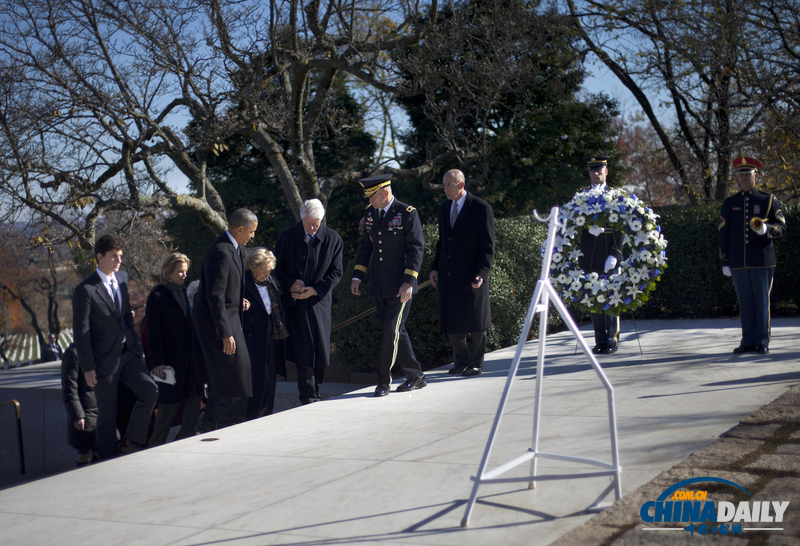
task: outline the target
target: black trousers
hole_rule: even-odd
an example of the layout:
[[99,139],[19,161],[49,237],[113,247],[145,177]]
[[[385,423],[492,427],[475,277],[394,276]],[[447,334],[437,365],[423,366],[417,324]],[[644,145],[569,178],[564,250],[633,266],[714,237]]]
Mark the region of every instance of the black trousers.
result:
[[378,371],[378,385],[391,385],[392,378],[391,371],[395,365],[399,366],[406,378],[412,380],[423,375],[420,364],[416,359],[408,334],[405,328],[405,323],[409,315],[412,298],[403,304],[398,296],[388,299],[375,298],[377,313],[382,326],[380,357],[380,363]]
[[[469,334],[447,334],[453,349],[454,367],[474,367],[482,369],[483,367],[486,344],[486,331],[482,331]],[[468,335],[471,339],[471,347],[467,339]]]
[[97,430],[96,435],[98,452],[101,459],[109,459],[115,456],[117,445],[117,399],[120,381],[130,388],[136,399],[130,417],[127,428],[122,438],[141,444],[146,446],[152,412],[158,398],[158,388],[148,371],[142,358],[126,348],[122,352],[120,366],[117,373],[107,376],[97,376],[97,383],[94,387],[98,408]]
[[203,414],[197,426],[197,432],[201,434],[207,432],[220,429],[229,426],[245,422],[247,417],[247,406],[249,398],[245,397],[222,397],[214,395],[213,392],[209,392],[208,399],[208,403]]
[[591,313],[591,318],[595,336],[595,341],[596,345],[601,346],[605,345],[613,348],[617,348],[620,328],[619,317],[614,315],[603,313]]
[[325,367],[309,367],[297,365],[297,381],[299,393],[299,399],[303,405],[321,400],[321,396],[320,392],[324,377]]

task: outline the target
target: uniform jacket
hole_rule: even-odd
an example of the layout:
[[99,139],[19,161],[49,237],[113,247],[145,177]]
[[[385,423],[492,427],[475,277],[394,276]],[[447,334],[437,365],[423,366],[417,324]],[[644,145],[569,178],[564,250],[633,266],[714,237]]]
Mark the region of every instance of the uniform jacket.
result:
[[[305,241],[306,234],[301,221],[295,225],[283,231],[276,242],[275,251],[277,262],[275,274],[283,291],[283,302],[287,312],[286,321],[290,335],[287,340],[288,358],[298,365],[310,367],[326,367],[330,365],[330,340],[332,324],[332,291],[341,279],[343,272],[342,260],[343,246],[342,240],[336,231],[325,226],[321,226],[312,240],[312,267],[310,278],[304,279],[304,274],[309,256],[309,246]],[[291,297],[290,288],[297,279],[304,280],[306,286],[312,286],[318,295],[302,300],[295,300]]]
[[[449,225],[453,200],[445,200],[439,207],[439,237],[431,269],[438,272],[439,328],[442,333],[457,334],[476,332],[488,330],[491,324],[488,278],[495,251],[495,235],[493,209],[485,201],[468,193],[453,228]],[[471,284],[477,275],[484,279],[483,285],[476,289],[472,288]]]
[[[163,365],[173,367],[176,375],[176,385],[159,382],[159,395],[158,402],[164,404],[178,403],[189,393],[188,389],[195,387],[194,382],[195,378],[193,362],[193,337],[190,306],[185,288],[181,287],[177,293],[163,284],[158,284],[149,294],[146,306],[146,329],[148,362],[151,368]],[[179,305],[178,297],[182,298],[184,306]]]
[[421,224],[415,208],[399,201],[395,198],[381,222],[379,218],[379,212],[370,205],[365,212],[365,225],[364,234],[358,250],[353,278],[363,279],[368,269],[371,270],[370,283],[370,295],[377,298],[388,299],[396,297],[402,283],[409,283],[412,287],[413,293],[417,293],[417,280],[422,263],[424,250],[424,242]]
[[603,233],[595,236],[590,233],[586,225],[581,232],[580,247],[582,255],[579,259],[579,266],[585,272],[595,272],[601,274],[610,274],[604,271],[606,259],[610,256],[617,258],[618,263],[622,261],[623,232],[610,227],[604,228]]
[[[728,266],[733,269],[773,267],[777,264],[772,240],[783,236],[786,231],[786,224],[780,202],[771,194],[753,188],[750,192],[741,191],[729,197],[723,202],[719,227],[719,244],[722,266]],[[767,232],[763,235],[758,234],[750,228],[750,220],[756,217],[760,218],[767,224]]]
[[110,295],[96,271],[80,283],[73,294],[73,322],[75,347],[84,372],[95,370],[98,376],[107,377],[117,372],[121,363],[123,339],[131,351],[143,357],[143,349],[139,338],[134,329],[134,320],[129,300],[128,275],[122,271],[116,272],[121,300],[121,312],[116,308]]
[[[242,321],[244,290],[244,266],[242,258],[226,233],[222,233],[209,247],[204,257],[198,290],[195,296],[192,317],[196,337],[201,348],[210,388],[217,397],[252,397],[250,361],[242,328]],[[237,348],[232,356],[224,354],[222,339],[233,336]]]

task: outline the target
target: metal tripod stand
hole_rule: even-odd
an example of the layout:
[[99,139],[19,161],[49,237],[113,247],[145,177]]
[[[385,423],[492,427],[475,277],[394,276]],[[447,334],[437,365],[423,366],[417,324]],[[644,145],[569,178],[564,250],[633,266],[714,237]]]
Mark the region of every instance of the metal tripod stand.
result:
[[[621,496],[621,486],[613,387],[583,338],[549,278],[549,274],[556,234],[559,228],[558,207],[552,207],[549,217],[541,218],[534,210],[534,215],[539,222],[549,222],[547,239],[540,277],[531,300],[499,405],[472,490],[461,525],[467,528],[480,485],[491,483],[510,483],[527,481],[530,489],[535,489],[537,481],[547,481],[611,476],[611,483],[600,495],[590,511],[602,510],[613,504],[600,502],[613,488],[617,501]],[[545,365],[546,331],[550,303],[553,304],[576,339],[607,392],[612,459],[611,463],[593,459],[548,453],[539,451],[539,439],[542,391]],[[532,447],[525,453],[489,471],[487,465],[513,383],[519,367],[521,356],[535,313],[539,314],[540,322],[537,363]],[[536,475],[538,459],[549,459],[583,464],[598,467],[604,470],[580,473]],[[528,461],[531,463],[530,476],[499,478],[502,474]]]

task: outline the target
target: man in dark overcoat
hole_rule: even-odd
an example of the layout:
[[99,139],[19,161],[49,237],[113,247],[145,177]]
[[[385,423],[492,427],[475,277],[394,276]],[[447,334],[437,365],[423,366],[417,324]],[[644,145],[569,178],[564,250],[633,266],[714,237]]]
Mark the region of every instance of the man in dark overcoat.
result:
[[360,183],[370,203],[365,212],[364,234],[357,254],[355,269],[351,283],[351,294],[361,295],[360,284],[369,268],[371,272],[369,291],[375,302],[382,329],[380,360],[375,397],[389,395],[392,378],[391,371],[396,363],[401,368],[407,380],[395,390],[403,392],[424,388],[428,383],[416,358],[405,325],[410,310],[412,295],[417,292],[417,279],[422,264],[424,245],[422,229],[418,214],[415,208],[399,201],[393,195],[391,185],[391,175],[386,174],[362,179]]
[[[430,274],[431,284],[438,289],[440,332],[447,334],[453,348],[454,367],[450,370],[451,374],[473,376],[482,373],[486,341],[486,332],[491,324],[488,278],[494,256],[495,242],[494,215],[490,205],[465,190],[465,177],[461,170],[453,169],[444,174],[443,185],[447,200],[439,207],[438,240]],[[469,334],[472,344],[470,348],[467,338]]]
[[120,270],[123,255],[124,241],[120,236],[107,234],[97,240],[94,251],[98,266],[95,272],[77,286],[72,298],[74,343],[87,386],[94,389],[98,408],[96,438],[100,459],[113,458],[117,452],[117,407],[120,382],[129,387],[133,393],[135,400],[119,451],[123,453],[138,451],[145,446],[152,412],[158,397],[158,389],[145,366],[141,341],[134,328],[134,319],[129,299],[128,274]]
[[287,341],[287,359],[296,363],[299,397],[302,404],[319,401],[321,396],[320,390],[324,377],[325,368],[330,366],[330,342],[332,323],[332,291],[341,279],[343,272],[342,262],[343,242],[337,231],[321,224],[325,213],[322,203],[317,199],[311,199],[304,202],[301,208],[301,221],[282,232],[276,243],[275,250],[277,262],[275,274],[283,290],[283,300],[287,315],[287,327],[289,334]]
[[786,231],[786,222],[780,203],[774,196],[755,187],[762,163],[756,159],[742,155],[732,162],[736,172],[736,180],[741,190],[723,201],[719,226],[719,244],[723,273],[727,276],[732,276],[739,306],[742,326],[742,338],[739,346],[732,351],[736,354],[750,352],[769,354],[770,326],[770,295],[776,262],[773,240],[783,236]]
[[[593,272],[603,275],[609,276],[617,272],[622,258],[623,235],[621,231],[612,227],[601,228],[594,232],[586,225],[581,231],[580,248],[582,254],[579,259],[579,265],[584,272]],[[617,352],[620,331],[619,316],[608,312],[591,313],[595,339],[594,354],[609,354]],[[606,181],[608,173],[608,156],[593,156],[586,159],[591,181],[592,189],[604,191],[608,188]]]
[[242,328],[242,314],[245,309],[244,288],[244,276],[245,270],[241,248],[253,238],[258,223],[256,215],[245,207],[233,212],[229,220],[229,228],[212,243],[204,256],[198,290],[193,302],[192,317],[197,341],[201,349],[209,383],[208,404],[198,427],[198,432],[205,432],[246,421],[247,413],[247,400],[252,394],[250,361]]

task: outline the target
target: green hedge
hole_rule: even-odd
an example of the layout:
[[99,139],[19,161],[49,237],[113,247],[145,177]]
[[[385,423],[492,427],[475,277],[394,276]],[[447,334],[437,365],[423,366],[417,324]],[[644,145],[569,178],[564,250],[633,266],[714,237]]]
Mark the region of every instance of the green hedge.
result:
[[[490,292],[493,325],[487,335],[487,349],[493,350],[516,344],[523,326],[525,315],[540,271],[541,261],[540,249],[546,234],[545,227],[536,223],[531,216],[496,220],[496,254],[490,277]],[[406,325],[417,357],[424,369],[430,369],[452,361],[450,347],[445,336],[439,333],[437,291],[431,286],[422,290],[414,297],[410,314]],[[380,337],[380,326],[377,316],[373,315],[334,333],[332,337],[333,363],[349,372],[374,370],[377,363]],[[372,298],[366,295],[369,289],[369,273],[361,286],[362,297],[352,296],[349,291],[355,259],[351,258],[346,265],[344,278],[334,291],[333,321],[335,325],[373,306]],[[437,239],[437,226],[427,225],[423,227],[425,239],[425,255],[419,282],[424,282],[428,277]],[[551,324],[556,327],[560,321],[555,317],[551,317]],[[531,332],[538,332],[538,325]]]
[[[635,312],[635,318],[693,318],[738,315],[736,297],[731,280],[722,275],[718,257],[717,233],[720,203],[693,207],[666,207],[658,209],[659,223],[668,242],[667,254],[669,265],[650,300]],[[488,351],[514,345],[518,340],[541,266],[541,249],[547,228],[528,217],[497,220],[495,261],[490,276],[490,291],[493,325],[488,334]],[[417,358],[426,370],[452,361],[448,341],[438,331],[438,307],[435,289],[428,287],[415,296],[407,326]],[[778,262],[772,295],[774,313],[795,313],[800,302],[799,283],[795,274],[800,271],[800,205],[784,205],[788,228],[787,236],[775,242]],[[333,364],[347,371],[374,371],[379,351],[380,325],[375,314],[332,334]],[[352,257],[346,264],[344,278],[334,292],[333,323],[337,324],[373,306],[372,299],[366,295],[355,297],[349,291],[354,262]],[[425,254],[420,283],[427,280],[437,238],[435,225],[424,226]],[[550,319],[551,329],[560,327],[560,319],[551,307]],[[362,294],[368,293],[369,276],[362,285]],[[581,317],[573,310],[576,321],[586,321],[588,317]],[[538,334],[538,325],[534,325],[530,335]]]

